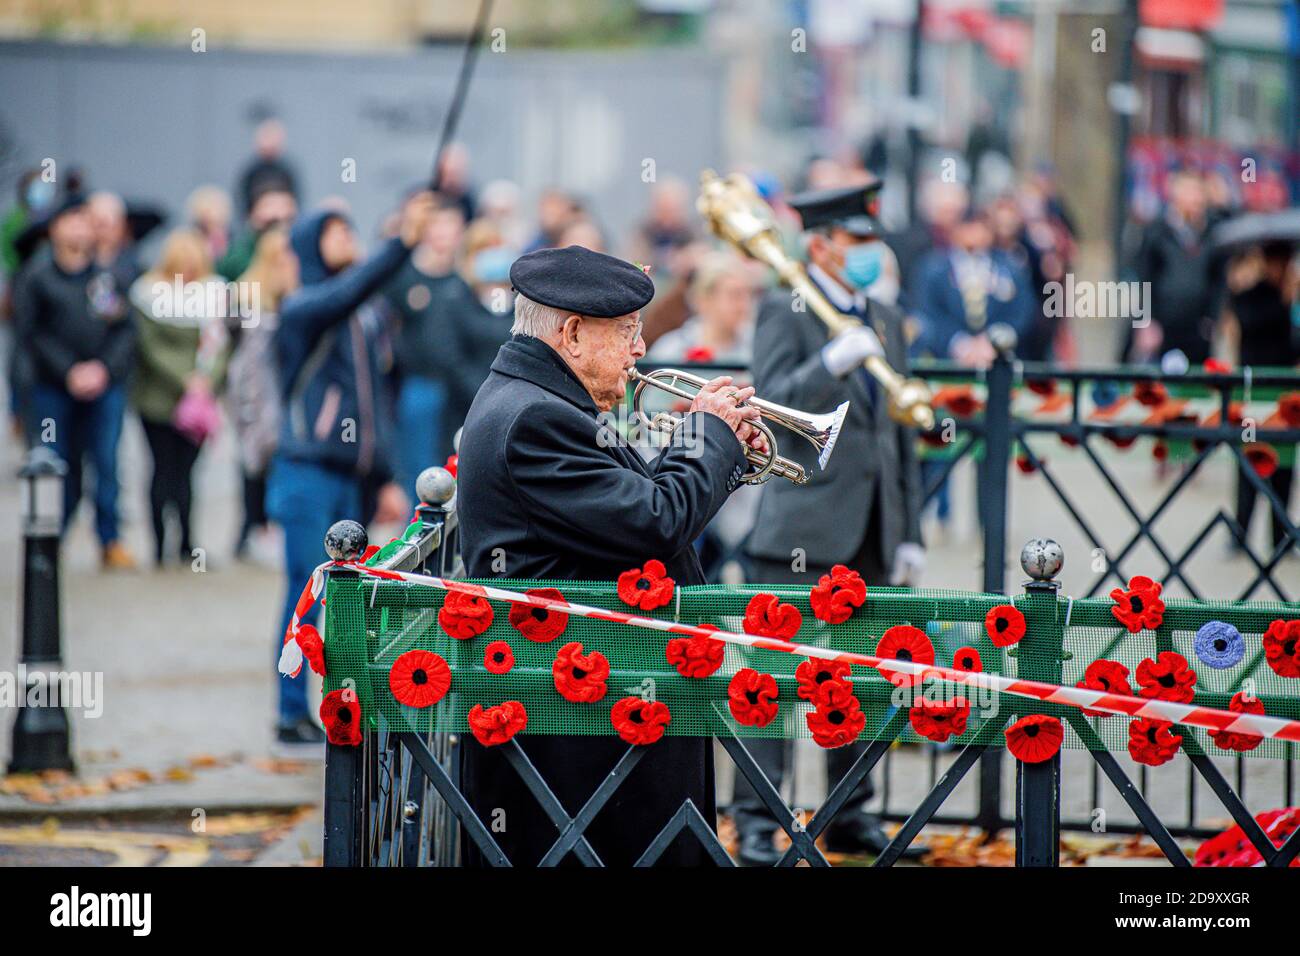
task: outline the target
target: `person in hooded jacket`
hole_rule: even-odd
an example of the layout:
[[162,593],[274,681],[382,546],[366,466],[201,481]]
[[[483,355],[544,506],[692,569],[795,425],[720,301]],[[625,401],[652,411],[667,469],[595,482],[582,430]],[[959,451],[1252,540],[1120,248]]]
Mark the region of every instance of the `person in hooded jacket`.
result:
[[[410,197],[403,208],[398,235],[386,240],[373,256],[361,263],[356,233],[346,216],[336,209],[320,209],[296,221],[289,238],[300,265],[301,288],[282,303],[274,344],[284,414],[277,449],[268,474],[266,512],[284,531],[288,591],[276,645],[276,656],[302,585],[322,559],[322,541],[331,523],[344,518],[362,519],[363,488],[379,486],[374,521],[399,521],[410,507],[405,495],[392,479],[391,401],[376,347],[384,332],[380,316],[366,302],[397,274],[424,233],[434,204],[428,192]],[[305,680],[280,676],[278,738],[283,743],[320,743],[324,735],[309,716]]]

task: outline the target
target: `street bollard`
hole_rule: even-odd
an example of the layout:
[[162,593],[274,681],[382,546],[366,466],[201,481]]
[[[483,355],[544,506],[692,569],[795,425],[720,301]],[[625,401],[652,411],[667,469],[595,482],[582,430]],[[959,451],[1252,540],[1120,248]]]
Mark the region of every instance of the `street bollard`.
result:
[[[21,514],[24,550],[21,620],[22,645],[20,661],[26,676],[13,731],[9,773],[75,769],[70,752],[69,723],[62,701],[52,696],[60,686],[57,675],[61,670],[61,646],[59,556],[63,516],[63,488],[68,466],[50,449],[39,445],[32,449],[18,475],[21,482]],[[38,699],[44,682],[45,705],[28,706],[26,701]]]
[[[1033,539],[1021,551],[1021,567],[1031,579],[1024,584],[1028,600],[1020,605],[1026,619],[1026,635],[1016,646],[1017,677],[1059,684],[1062,679],[1064,630],[1059,615],[1057,576],[1063,565],[1064,556],[1060,545],[1052,539]],[[1016,791],[1016,867],[1054,867],[1059,866],[1061,757],[1060,752],[1040,763],[1017,762]]]

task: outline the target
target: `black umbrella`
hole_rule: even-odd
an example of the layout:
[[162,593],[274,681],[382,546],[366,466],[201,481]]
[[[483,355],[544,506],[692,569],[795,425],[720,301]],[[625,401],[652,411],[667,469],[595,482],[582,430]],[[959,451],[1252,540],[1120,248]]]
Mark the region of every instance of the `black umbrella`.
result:
[[1283,242],[1300,243],[1300,208],[1290,208],[1272,213],[1256,213],[1237,216],[1218,225],[1211,231],[1210,246],[1216,250],[1235,250],[1241,247],[1269,242]]

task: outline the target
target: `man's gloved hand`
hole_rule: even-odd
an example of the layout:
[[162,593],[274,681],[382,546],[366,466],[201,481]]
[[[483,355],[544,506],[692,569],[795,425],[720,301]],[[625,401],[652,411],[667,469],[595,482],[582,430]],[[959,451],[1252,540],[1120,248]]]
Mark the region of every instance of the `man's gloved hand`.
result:
[[842,378],[861,365],[866,358],[871,355],[884,356],[884,350],[874,331],[864,326],[856,326],[845,331],[828,342],[821,350],[823,364],[833,376]]
[[921,545],[914,542],[903,542],[896,548],[890,582],[892,586],[915,587],[927,565],[925,550]]

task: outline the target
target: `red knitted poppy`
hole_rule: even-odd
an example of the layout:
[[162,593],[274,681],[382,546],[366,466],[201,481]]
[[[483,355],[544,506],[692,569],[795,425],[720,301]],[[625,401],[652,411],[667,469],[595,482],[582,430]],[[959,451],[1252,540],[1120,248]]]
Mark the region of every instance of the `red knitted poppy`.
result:
[[[927,636],[919,629],[910,625],[897,625],[886,630],[877,645],[875,656],[879,657],[912,662],[917,664],[930,665],[935,664],[935,653],[933,645]],[[897,686],[904,687],[912,686],[921,680],[920,675],[912,674],[880,668],[880,673]]]
[[850,682],[851,666],[846,661],[811,658],[798,665],[795,674],[797,682],[797,696],[808,701],[814,701],[822,684],[828,681]]
[[1048,760],[1058,752],[1063,741],[1064,731],[1060,720],[1055,717],[1039,714],[1030,714],[1019,719],[1004,731],[1008,749],[1019,761],[1026,763],[1038,763]]
[[761,593],[753,596],[747,606],[743,621],[744,632],[752,635],[789,640],[798,634],[802,623],[802,617],[799,611],[794,605],[781,603],[776,596],[768,593]]
[[1194,688],[1198,678],[1183,656],[1173,651],[1161,651],[1155,660],[1148,658],[1139,663],[1136,673],[1136,680],[1139,686],[1139,695],[1148,698],[1189,704],[1194,698]]
[[617,595],[626,604],[647,611],[666,605],[672,600],[675,580],[667,576],[665,566],[661,561],[653,559],[646,562],[643,568],[635,568],[620,574],[617,583]]
[[1183,739],[1181,735],[1171,733],[1172,723],[1152,718],[1139,718],[1130,723],[1128,749],[1130,754],[1135,761],[1150,766],[1159,766],[1171,760],[1181,746]]
[[460,591],[448,591],[445,597],[443,605],[438,614],[439,625],[448,635],[461,640],[468,640],[486,631],[493,621],[494,613],[491,604],[482,596]]
[[648,701],[636,696],[629,696],[618,701],[611,710],[611,721],[620,738],[632,745],[644,745],[653,744],[663,737],[667,725],[671,720],[670,711],[666,704],[659,701]]
[[526,709],[522,703],[512,700],[486,709],[480,704],[475,704],[468,713],[467,718],[470,729],[476,739],[484,746],[496,746],[506,742],[526,727],[527,721]]
[[1271,669],[1280,676],[1286,678],[1300,678],[1300,619],[1288,621],[1278,619],[1271,622],[1262,638],[1262,643],[1266,660]]
[[323,641],[317,629],[312,624],[300,624],[295,634],[295,638],[305,658],[314,672],[322,676],[326,675],[326,668]]
[[389,684],[394,697],[401,703],[411,707],[422,708],[430,706],[444,697],[451,685],[451,672],[445,660],[437,654],[422,649],[412,649],[399,656],[389,670]]
[[723,642],[704,637],[679,638],[668,640],[665,650],[665,655],[668,662],[673,665],[682,676],[699,679],[710,676],[722,665],[725,655],[726,646]]
[[953,667],[958,670],[977,673],[983,671],[982,660],[977,650],[972,647],[963,647],[955,651],[953,657]]
[[1138,575],[1130,578],[1128,589],[1113,588],[1109,595],[1115,603],[1111,610],[1113,616],[1131,633],[1137,633],[1145,627],[1154,630],[1162,624],[1165,605],[1159,598],[1162,588],[1160,584],[1145,576]]
[[986,634],[996,647],[1005,647],[1017,644],[1026,634],[1026,623],[1023,614],[1010,603],[991,608],[986,614],[984,623]]
[[507,642],[498,640],[490,643],[486,646],[484,653],[484,665],[486,670],[493,674],[505,674],[513,667],[514,657],[512,649]]
[[826,681],[820,685],[815,702],[815,709],[804,717],[815,742],[824,748],[833,749],[852,742],[860,735],[865,726],[865,716],[861,710],[860,704],[848,683],[839,681]]
[[[1076,687],[1100,691],[1110,694],[1132,696],[1133,692],[1128,680],[1129,671],[1127,667],[1117,662],[1104,659],[1099,659],[1089,664],[1085,671],[1084,679],[1076,683]],[[1086,716],[1101,717],[1113,716],[1108,712],[1086,709],[1082,710]]]
[[324,695],[319,710],[319,714],[329,742],[341,746],[358,746],[362,741],[361,710],[355,691],[349,688],[339,688]]
[[742,724],[761,728],[771,722],[778,712],[778,686],[773,675],[760,673],[751,668],[744,668],[736,672],[728,685],[728,705],[733,717]]
[[[1209,735],[1217,746],[1223,749],[1238,752],[1246,752],[1254,749],[1262,743],[1264,738],[1260,735],[1224,730],[1211,730]],[[1229,710],[1234,712],[1261,715],[1267,714],[1264,705],[1258,698],[1246,698],[1242,691],[1235,694],[1229,704]]]
[[909,719],[912,727],[917,734],[937,742],[946,742],[950,737],[962,735],[965,731],[971,709],[967,700],[962,697],[955,697],[950,701],[931,702],[923,700],[909,710]]
[[839,624],[849,619],[856,608],[861,607],[867,597],[867,586],[857,571],[852,570],[843,565],[835,565],[829,575],[822,575],[817,585],[812,588],[810,594],[810,603],[815,617],[832,624]]
[[552,666],[554,684],[557,690],[565,699],[577,703],[593,703],[604,697],[607,689],[606,682],[610,673],[609,660],[597,650],[584,656],[582,645],[575,641],[564,645],[557,654]]
[[[567,628],[568,614],[524,603],[513,603],[509,613],[509,623],[527,639],[539,643],[546,643],[558,637]],[[545,598],[558,603],[567,603],[562,593],[554,588],[527,589],[527,595]]]

